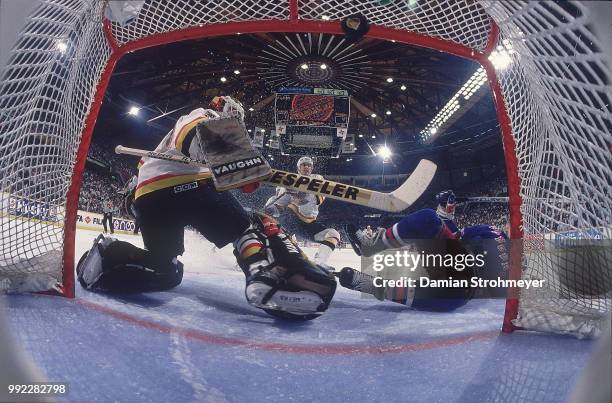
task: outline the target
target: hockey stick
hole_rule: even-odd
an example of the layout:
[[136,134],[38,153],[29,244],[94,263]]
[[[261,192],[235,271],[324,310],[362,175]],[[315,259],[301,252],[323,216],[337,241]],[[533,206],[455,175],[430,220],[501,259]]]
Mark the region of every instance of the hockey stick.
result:
[[[295,173],[273,169],[271,175],[260,183],[272,186],[279,186],[359,205],[389,212],[400,212],[411,206],[424,192],[433,178],[437,168],[436,164],[423,158],[408,179],[397,189],[388,193],[365,189],[333,181],[317,179]],[[179,156],[153,151],[149,151],[125,147],[118,145],[114,151],[118,154],[125,154],[143,157],[162,159],[195,166],[209,167],[204,161],[194,159],[184,156]]]

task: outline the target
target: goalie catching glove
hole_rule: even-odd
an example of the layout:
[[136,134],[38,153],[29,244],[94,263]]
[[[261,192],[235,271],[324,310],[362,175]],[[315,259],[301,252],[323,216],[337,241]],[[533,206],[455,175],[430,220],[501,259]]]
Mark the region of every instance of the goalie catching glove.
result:
[[303,253],[279,227],[275,220],[265,215],[254,215],[251,226],[235,244],[234,252],[239,264],[246,276],[246,285],[245,294],[248,302],[273,316],[296,320],[308,320],[316,318],[326,311],[335,293],[336,282],[332,274],[322,267],[308,260]]

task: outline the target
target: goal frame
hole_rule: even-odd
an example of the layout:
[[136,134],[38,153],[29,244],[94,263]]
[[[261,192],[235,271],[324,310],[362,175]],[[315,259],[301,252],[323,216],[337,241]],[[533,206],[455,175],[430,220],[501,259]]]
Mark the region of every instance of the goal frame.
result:
[[[152,35],[120,45],[113,36],[110,22],[103,16],[103,31],[112,52],[104,68],[89,109],[77,151],[72,178],[67,195],[64,228],[63,275],[63,295],[70,298],[75,297],[75,284],[74,271],[77,209],[82,177],[96,121],[113,72],[119,60],[126,54],[143,49],[181,41],[237,34],[249,34],[266,32],[295,33],[306,33],[311,32],[340,35],[344,35],[340,21],[321,21],[303,20],[299,18],[298,0],[289,0],[289,20],[268,20],[221,23],[189,28]],[[506,167],[510,217],[510,239],[518,239],[523,238],[520,189],[516,148],[509,117],[496,71],[489,57],[498,44],[499,30],[494,20],[489,16],[490,31],[485,49],[481,52],[460,44],[414,32],[391,28],[372,24],[365,36],[371,38],[390,41],[432,49],[447,53],[479,63],[485,71],[490,86],[501,131]],[[518,314],[518,298],[515,290],[509,290],[502,330],[508,333],[516,328],[511,322]],[[510,277],[518,279],[521,273],[520,258],[521,250],[512,252]]]

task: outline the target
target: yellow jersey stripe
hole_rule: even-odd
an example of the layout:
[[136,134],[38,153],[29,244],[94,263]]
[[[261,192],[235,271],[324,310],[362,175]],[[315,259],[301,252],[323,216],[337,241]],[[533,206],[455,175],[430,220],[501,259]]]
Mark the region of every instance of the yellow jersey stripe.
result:
[[180,132],[176,136],[174,141],[176,150],[182,151],[183,143],[188,134],[195,126],[203,121],[208,120],[208,117],[199,117],[190,122],[181,128]]

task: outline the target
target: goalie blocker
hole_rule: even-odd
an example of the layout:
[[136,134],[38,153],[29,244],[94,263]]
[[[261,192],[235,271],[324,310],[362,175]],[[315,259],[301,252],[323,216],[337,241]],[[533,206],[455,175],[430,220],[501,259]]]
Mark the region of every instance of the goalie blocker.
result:
[[210,107],[219,113],[221,118],[207,120],[198,124],[198,135],[203,146],[203,151],[211,172],[215,186],[217,190],[226,190],[257,182],[271,174],[271,169],[268,163],[262,156],[260,152],[252,146],[244,122],[244,110],[242,104],[228,96],[216,96],[210,103]]
[[220,191],[235,188],[267,178],[272,172],[271,168],[266,160],[262,156],[258,150],[252,147],[243,122],[236,118],[224,118],[220,119],[210,119],[199,124],[198,128],[205,158],[208,163],[216,189]]

